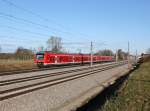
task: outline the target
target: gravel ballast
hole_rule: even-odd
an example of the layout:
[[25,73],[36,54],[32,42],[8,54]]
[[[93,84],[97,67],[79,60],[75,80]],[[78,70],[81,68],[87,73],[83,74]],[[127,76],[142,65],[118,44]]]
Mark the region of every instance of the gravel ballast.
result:
[[52,111],[52,110],[54,111],[58,109],[59,109],[65,105],[70,103],[76,98],[81,97],[85,93],[91,89],[99,85],[100,85],[107,80],[116,75],[120,75],[127,72],[128,71],[128,67],[127,65],[123,65],[116,68],[110,69],[109,70],[100,72],[96,74],[70,81],[56,85],[46,88],[35,91],[22,95],[5,100],[1,101],[0,106],[0,111]]

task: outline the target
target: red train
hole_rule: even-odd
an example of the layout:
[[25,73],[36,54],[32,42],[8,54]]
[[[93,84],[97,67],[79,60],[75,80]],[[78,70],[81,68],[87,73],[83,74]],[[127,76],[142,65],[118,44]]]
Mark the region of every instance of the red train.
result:
[[[63,64],[61,65],[68,64],[74,64],[81,63],[81,64],[90,62],[91,58],[90,55],[86,54],[57,54],[46,51],[40,51],[42,52],[37,52],[35,55],[34,59],[34,63],[37,64],[38,67],[41,67],[54,64]],[[108,61],[107,62],[115,60],[114,59],[114,57],[112,56],[103,56],[93,55],[93,62],[99,62],[106,61],[104,62]]]

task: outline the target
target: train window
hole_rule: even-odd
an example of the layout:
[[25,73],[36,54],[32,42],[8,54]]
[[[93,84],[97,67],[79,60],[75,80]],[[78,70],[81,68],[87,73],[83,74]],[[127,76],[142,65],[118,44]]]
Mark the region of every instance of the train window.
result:
[[82,59],[85,61],[88,59],[85,57]]
[[59,62],[63,61],[62,60],[62,57],[59,57]]
[[54,62],[55,60],[55,58],[54,57],[50,57],[50,61]]
[[73,59],[73,57],[71,55],[69,58],[69,61],[72,61]]
[[77,57],[75,57],[75,61],[78,61],[80,59]]
[[38,54],[37,56],[36,54],[36,59],[39,60],[43,60],[44,59],[44,55],[42,54]]

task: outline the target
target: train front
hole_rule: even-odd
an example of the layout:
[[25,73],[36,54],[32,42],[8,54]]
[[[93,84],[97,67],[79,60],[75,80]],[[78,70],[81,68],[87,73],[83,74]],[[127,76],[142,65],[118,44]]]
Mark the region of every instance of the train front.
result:
[[41,52],[37,52],[34,57],[34,63],[39,67],[43,67],[44,66],[44,62],[45,52],[43,51],[39,51]]

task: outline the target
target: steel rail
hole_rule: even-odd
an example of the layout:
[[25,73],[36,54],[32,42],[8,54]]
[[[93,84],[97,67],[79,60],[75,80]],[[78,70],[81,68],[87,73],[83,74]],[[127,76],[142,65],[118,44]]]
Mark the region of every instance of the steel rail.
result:
[[[39,75],[35,76],[26,77],[14,79],[4,80],[5,81],[0,81],[0,86],[8,85],[11,84],[21,82],[25,82],[26,81],[38,79],[50,77],[55,76],[64,75],[72,72],[76,72],[84,70],[88,69],[87,70],[89,70],[92,68],[89,69],[89,67],[85,67],[87,68],[81,68],[65,71],[57,72],[46,74]],[[93,68],[101,67],[111,65],[115,63],[111,63],[109,64],[105,64],[97,66],[93,66]]]
[[[52,70],[59,69],[68,68],[81,66],[80,64],[71,64],[69,65],[63,65],[65,66],[61,65],[57,65],[44,68],[41,68],[35,67],[31,69],[23,69],[19,70],[5,71],[0,71],[0,76],[13,75],[24,73],[33,72],[39,71]],[[89,65],[87,64],[83,64],[82,66],[84,66]]]

